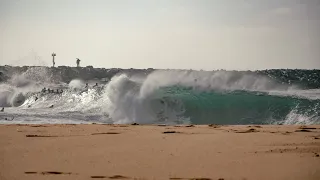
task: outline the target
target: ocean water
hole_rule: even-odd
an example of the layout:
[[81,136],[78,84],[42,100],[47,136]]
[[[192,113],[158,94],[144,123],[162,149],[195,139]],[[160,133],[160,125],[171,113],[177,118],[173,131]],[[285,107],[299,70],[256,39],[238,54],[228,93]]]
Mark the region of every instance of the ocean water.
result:
[[[4,112],[0,112],[0,124],[25,123],[31,124],[52,123],[110,123],[123,124],[136,122],[142,124],[243,124],[320,124],[320,70],[271,70],[251,72],[225,71],[213,71],[209,72],[185,70],[157,70],[146,73],[119,73],[111,77],[108,77],[109,81],[102,81],[98,79],[83,80],[76,78],[67,82],[63,80],[65,77],[49,68],[39,67],[32,67],[23,72],[12,73],[10,78],[0,83],[0,107],[5,107]],[[63,90],[63,93],[57,93],[41,92],[43,87]],[[92,87],[96,82],[100,83],[98,87]],[[85,83],[89,83],[89,88],[85,89]]]

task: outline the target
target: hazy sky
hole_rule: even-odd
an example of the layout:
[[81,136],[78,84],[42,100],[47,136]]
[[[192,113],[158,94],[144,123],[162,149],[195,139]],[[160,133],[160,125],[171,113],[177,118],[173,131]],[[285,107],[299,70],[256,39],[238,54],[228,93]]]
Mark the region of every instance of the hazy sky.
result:
[[95,67],[148,68],[203,69],[207,70],[218,69],[237,69],[297,68],[320,69],[320,0],[315,0],[0,0],[0,65],[51,65],[52,61],[51,53],[56,52],[56,65],[62,65],[75,66],[76,58],[80,58],[83,66],[91,65]]

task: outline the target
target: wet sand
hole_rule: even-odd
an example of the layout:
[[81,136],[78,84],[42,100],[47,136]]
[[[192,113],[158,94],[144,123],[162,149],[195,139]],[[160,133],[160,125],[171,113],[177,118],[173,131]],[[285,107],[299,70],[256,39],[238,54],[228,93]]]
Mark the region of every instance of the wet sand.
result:
[[218,126],[214,125],[188,126],[126,125],[0,125],[0,180],[62,180],[77,179],[82,180],[97,179],[188,179],[261,180],[320,180],[320,125],[302,127],[298,126]]

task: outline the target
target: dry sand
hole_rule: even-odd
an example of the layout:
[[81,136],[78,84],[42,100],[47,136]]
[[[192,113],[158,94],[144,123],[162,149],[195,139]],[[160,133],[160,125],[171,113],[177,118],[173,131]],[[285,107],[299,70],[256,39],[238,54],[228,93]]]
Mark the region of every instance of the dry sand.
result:
[[258,180],[274,180],[278,179],[285,180],[320,180],[320,126],[301,127],[297,126],[203,126],[180,127],[166,126],[114,125],[0,125],[0,180],[44,180],[48,179],[57,180],[75,179],[79,180],[90,179],[191,179]]

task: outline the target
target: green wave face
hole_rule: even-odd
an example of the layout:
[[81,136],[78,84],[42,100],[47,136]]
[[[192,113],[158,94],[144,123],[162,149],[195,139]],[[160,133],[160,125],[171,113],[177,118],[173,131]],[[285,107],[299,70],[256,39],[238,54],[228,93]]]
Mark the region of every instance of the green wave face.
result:
[[276,124],[320,124],[320,119],[319,115],[320,109],[320,99],[313,100],[305,99],[289,96],[272,96],[267,93],[242,91],[231,91],[227,92],[217,91],[198,91],[191,88],[175,87],[166,87],[157,91],[157,97],[154,101],[154,109],[160,109],[155,107],[157,103],[163,104],[163,108],[160,112],[156,112],[164,119],[169,118],[162,115],[169,110],[176,112],[177,116],[183,119],[189,119],[191,124]]

